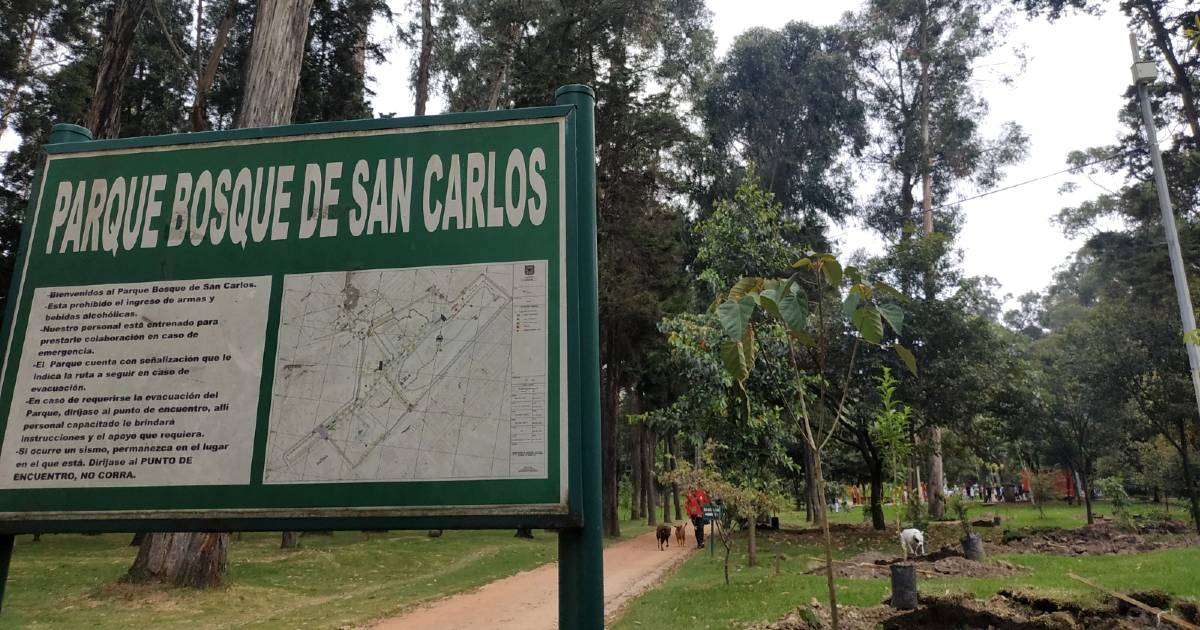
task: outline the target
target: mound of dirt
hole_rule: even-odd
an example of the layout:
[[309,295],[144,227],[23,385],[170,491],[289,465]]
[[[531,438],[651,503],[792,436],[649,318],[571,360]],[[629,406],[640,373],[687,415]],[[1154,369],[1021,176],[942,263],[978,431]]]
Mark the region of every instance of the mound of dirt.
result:
[[1039,553],[1059,555],[1107,555],[1137,553],[1189,546],[1196,543],[1196,539],[1190,535],[1187,524],[1174,521],[1158,521],[1141,528],[1136,533],[1125,529],[1112,522],[1101,522],[1075,529],[1056,529],[1015,532],[1006,531],[996,552],[1014,552]]
[[[988,560],[984,562],[978,562],[965,558],[956,548],[944,547],[928,555],[909,558],[907,562],[914,564],[921,579],[934,579],[942,577],[1002,577],[1018,573],[1022,570],[1013,564],[999,560]],[[853,579],[874,579],[890,577],[890,565],[905,562],[903,557],[886,555],[875,551],[868,551],[844,561],[835,561],[835,576]],[[808,574],[817,575],[824,573],[824,565],[809,569]]]
[[[1082,608],[1076,604],[1058,603],[1048,599],[1003,592],[986,600],[976,599],[966,594],[932,596],[922,595],[919,608],[912,611],[899,611],[883,605],[866,608],[839,607],[839,619],[844,630],[873,630],[880,627],[887,630],[1076,630],[1081,628],[1104,630],[1130,630],[1155,627],[1155,620],[1139,611],[1126,613],[1114,605],[1096,608]],[[830,627],[830,616],[827,608],[817,605],[796,609],[778,621],[763,625],[748,626],[748,630],[814,630]],[[1037,601],[1041,606],[1030,605],[1029,601]]]

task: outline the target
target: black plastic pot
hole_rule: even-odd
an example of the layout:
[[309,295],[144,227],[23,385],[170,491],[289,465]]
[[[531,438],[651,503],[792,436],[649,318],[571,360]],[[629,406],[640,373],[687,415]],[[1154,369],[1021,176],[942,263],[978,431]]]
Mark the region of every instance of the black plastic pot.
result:
[[959,538],[962,545],[965,557],[970,560],[977,561],[982,561],[986,558],[982,540],[978,534],[972,533]]
[[915,564],[890,564],[891,580],[891,594],[890,607],[900,610],[912,610],[917,608],[918,604],[917,574]]

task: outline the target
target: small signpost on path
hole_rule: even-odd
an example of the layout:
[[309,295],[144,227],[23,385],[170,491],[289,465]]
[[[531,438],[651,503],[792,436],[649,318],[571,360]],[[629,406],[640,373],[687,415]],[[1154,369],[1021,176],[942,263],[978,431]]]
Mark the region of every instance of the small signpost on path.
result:
[[8,411],[0,430],[0,564],[5,578],[14,534],[39,532],[390,529],[546,527],[560,530],[560,626],[599,629],[603,620],[601,548],[593,92],[585,86],[565,86],[551,107],[400,119],[381,119],[92,142],[85,128],[57,125],[30,203],[6,314],[0,405]]

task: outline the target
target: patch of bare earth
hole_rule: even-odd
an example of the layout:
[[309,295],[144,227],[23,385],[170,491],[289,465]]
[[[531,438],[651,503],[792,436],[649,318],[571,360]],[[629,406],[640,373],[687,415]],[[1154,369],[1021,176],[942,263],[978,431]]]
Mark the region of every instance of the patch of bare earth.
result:
[[[979,562],[967,559],[959,551],[949,547],[945,547],[926,556],[911,557],[907,560],[900,556],[890,556],[874,551],[865,552],[843,561],[835,561],[835,576],[852,579],[876,579],[890,577],[890,565],[906,562],[915,565],[919,576],[923,578],[960,577],[980,578],[985,577],[1001,577],[1013,575],[1023,571],[1020,567],[1002,560],[990,559],[983,562]],[[824,565],[819,563],[807,572],[812,575],[824,575]]]
[[[1158,627],[1155,617],[1137,608],[1111,601],[1093,606],[1085,606],[1073,601],[1061,601],[1021,591],[1003,591],[985,601],[966,594],[953,594],[937,596],[922,595],[918,609],[910,611],[899,611],[883,605],[866,608],[839,607],[839,621],[845,630],[978,630],[1133,630]],[[810,606],[798,608],[772,623],[749,626],[746,630],[816,630],[830,627],[830,616],[827,608],[814,601]],[[1142,600],[1165,608],[1171,603],[1169,596],[1159,593],[1140,594]]]
[[1113,522],[1101,522],[1074,529],[1031,530],[1012,532],[1005,532],[1000,543],[990,545],[990,551],[997,553],[1034,553],[1064,555],[1108,555],[1138,553],[1197,545],[1197,540],[1186,523],[1175,521],[1162,521],[1132,529],[1124,528]]

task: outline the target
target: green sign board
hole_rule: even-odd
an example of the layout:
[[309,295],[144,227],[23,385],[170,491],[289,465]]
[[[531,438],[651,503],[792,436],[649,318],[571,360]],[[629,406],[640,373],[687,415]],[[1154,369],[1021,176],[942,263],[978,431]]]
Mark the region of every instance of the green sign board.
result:
[[6,410],[0,441],[0,528],[9,531],[164,527],[265,528],[359,523],[570,526],[579,522],[571,444],[576,444],[580,270],[575,106],[558,106],[505,112],[381,120],[51,145],[26,220],[23,249],[9,300],[0,404]]

